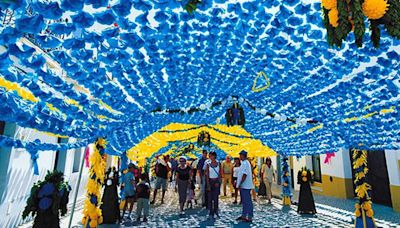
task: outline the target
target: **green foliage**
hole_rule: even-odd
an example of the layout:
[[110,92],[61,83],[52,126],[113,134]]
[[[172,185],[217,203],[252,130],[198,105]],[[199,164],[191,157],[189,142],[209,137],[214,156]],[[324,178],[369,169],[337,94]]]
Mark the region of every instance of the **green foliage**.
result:
[[[358,47],[362,47],[363,43],[363,38],[365,34],[365,21],[366,17],[362,10],[362,5],[365,0],[353,0],[349,1],[345,0],[337,0],[337,8],[339,13],[338,17],[338,27],[335,28],[330,25],[328,16],[329,10],[323,9],[323,22],[327,32],[327,39],[330,46],[336,46],[341,47],[343,39],[344,41],[353,28],[354,28],[355,42]],[[371,33],[371,40],[375,48],[379,48],[380,44],[380,38],[381,34],[380,25],[383,25],[390,35],[395,38],[400,39],[400,0],[388,0],[389,7],[386,13],[381,19],[375,20],[369,20],[369,26]],[[350,19],[354,22],[354,27],[351,25]]]
[[381,23],[385,25],[384,26],[389,34],[394,37],[398,39],[400,39],[400,1],[398,0],[388,0],[389,8],[385,15],[382,19]]
[[348,35],[351,30],[352,26],[349,20],[349,13],[347,10],[347,4],[346,0],[337,0],[337,8],[339,12],[339,18],[338,22],[339,24],[337,28],[336,29],[336,35],[338,39],[341,42],[337,45],[340,47],[342,43],[342,41],[346,39]]
[[350,2],[350,5],[352,13],[352,17],[354,24],[354,30],[355,38],[355,42],[358,47],[362,47],[363,41],[363,37],[365,33],[365,17],[362,10],[362,6],[363,0],[354,0]]
[[190,0],[184,7],[184,8],[189,14],[193,14],[197,8],[197,5],[202,3],[202,1],[200,0]]
[[376,20],[370,20],[370,21],[371,39],[375,48],[378,48],[380,45],[380,33],[379,22]]

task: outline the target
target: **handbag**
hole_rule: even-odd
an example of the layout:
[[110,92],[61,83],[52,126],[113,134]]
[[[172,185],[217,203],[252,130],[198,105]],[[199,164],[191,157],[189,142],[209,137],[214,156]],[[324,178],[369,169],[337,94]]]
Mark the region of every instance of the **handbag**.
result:
[[220,173],[216,171],[215,167],[212,167],[210,163],[210,166],[218,176],[218,180],[214,183],[214,187],[217,188],[219,188],[221,184],[221,178]]

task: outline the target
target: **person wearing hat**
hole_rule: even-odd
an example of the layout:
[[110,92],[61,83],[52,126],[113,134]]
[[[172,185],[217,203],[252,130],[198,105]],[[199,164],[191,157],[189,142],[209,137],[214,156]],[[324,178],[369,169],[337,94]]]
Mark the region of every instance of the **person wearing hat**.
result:
[[240,157],[241,163],[239,170],[237,182],[237,188],[240,189],[240,194],[242,205],[242,215],[236,220],[240,220],[246,222],[252,222],[253,214],[253,205],[251,195],[251,190],[254,189],[252,170],[251,164],[250,163],[247,158],[247,152],[243,150],[239,153]]
[[128,218],[130,218],[131,213],[133,209],[133,207],[135,200],[135,189],[136,185],[134,173],[135,171],[135,165],[132,163],[131,162],[128,166],[128,173],[125,174],[124,179],[124,194],[126,202],[124,206],[121,218],[123,218],[128,205],[129,204],[130,205],[129,210]]
[[179,164],[176,171],[176,181],[178,189],[179,200],[180,210],[180,215],[184,215],[184,206],[186,202],[187,194],[189,188],[190,178],[191,169],[190,168],[186,163],[186,158],[183,156],[179,158]]

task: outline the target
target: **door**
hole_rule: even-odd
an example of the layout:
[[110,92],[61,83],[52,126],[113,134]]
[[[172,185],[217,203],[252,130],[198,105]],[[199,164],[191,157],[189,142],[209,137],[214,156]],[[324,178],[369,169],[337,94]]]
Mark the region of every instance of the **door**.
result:
[[369,151],[367,156],[368,160],[368,165],[369,171],[367,175],[367,179],[372,188],[371,194],[372,202],[385,205],[391,207],[392,205],[390,190],[389,180],[388,176],[386,160],[384,150],[379,150],[375,151]]
[[[372,187],[370,198],[371,197],[373,203],[381,204],[392,207],[390,189],[386,160],[384,150],[367,151],[367,155],[368,167],[369,170],[367,176],[367,181]],[[354,171],[352,168],[353,184],[353,189],[355,189],[354,182]],[[350,149],[350,159],[353,163],[352,157],[352,153]]]

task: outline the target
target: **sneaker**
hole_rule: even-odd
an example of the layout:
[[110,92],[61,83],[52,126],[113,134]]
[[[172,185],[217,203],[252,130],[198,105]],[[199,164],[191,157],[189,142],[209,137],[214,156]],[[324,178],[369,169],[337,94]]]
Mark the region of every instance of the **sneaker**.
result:
[[244,220],[246,218],[243,216],[238,217],[236,220],[239,221],[240,220]]
[[145,217],[144,216],[143,222],[147,222],[149,220]]
[[154,204],[156,202],[154,200],[150,202],[150,204]]
[[233,204],[236,205],[237,203],[237,201],[234,201]]

